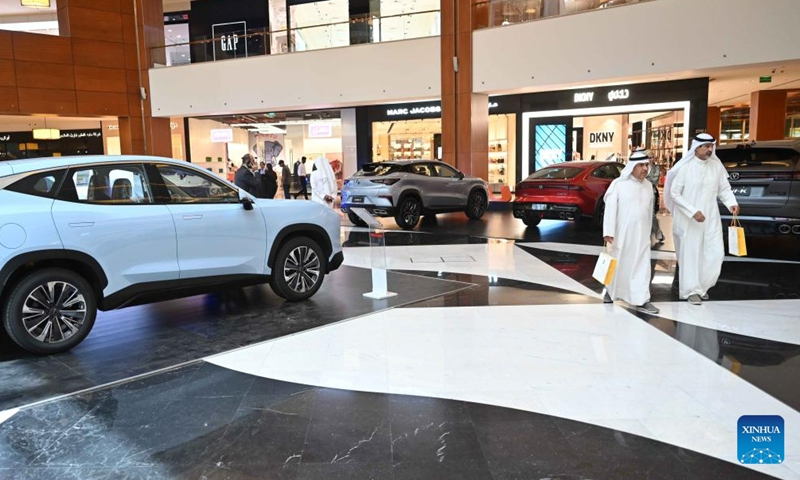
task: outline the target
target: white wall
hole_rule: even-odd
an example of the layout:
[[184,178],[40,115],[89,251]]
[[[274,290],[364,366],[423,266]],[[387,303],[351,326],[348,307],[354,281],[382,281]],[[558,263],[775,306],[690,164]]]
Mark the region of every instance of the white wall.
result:
[[473,34],[474,50],[473,88],[478,92],[496,93],[529,90],[550,90],[576,84],[607,82],[640,76],[664,75],[668,73],[778,61],[800,58],[800,49],[788,33],[795,31],[800,23],[800,2],[796,0],[655,0],[649,2],[515,25],[477,31]]
[[289,110],[319,108],[422,99],[436,98],[440,97],[440,37],[425,38],[368,45],[361,45],[307,52],[255,57],[150,70],[151,97],[154,116],[195,116],[236,112],[255,112],[267,110]]

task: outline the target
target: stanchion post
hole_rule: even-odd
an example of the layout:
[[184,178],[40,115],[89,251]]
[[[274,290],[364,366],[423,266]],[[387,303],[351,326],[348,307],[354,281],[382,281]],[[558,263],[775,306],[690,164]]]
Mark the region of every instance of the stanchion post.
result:
[[362,208],[351,208],[351,211],[366,223],[369,228],[371,270],[372,280],[372,291],[362,295],[370,299],[380,300],[396,296],[398,294],[388,291],[387,268],[385,241],[385,231],[382,224],[376,219],[366,210]]

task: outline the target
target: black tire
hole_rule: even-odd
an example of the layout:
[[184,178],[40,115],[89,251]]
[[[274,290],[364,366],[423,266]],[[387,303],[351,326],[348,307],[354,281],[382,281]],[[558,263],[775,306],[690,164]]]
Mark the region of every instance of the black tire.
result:
[[488,207],[488,199],[485,192],[481,190],[473,190],[470,194],[465,212],[468,217],[473,220],[478,220],[483,217]]
[[525,225],[529,227],[533,227],[539,225],[541,221],[541,217],[531,212],[526,212],[522,219]]
[[327,260],[321,247],[312,239],[305,237],[296,237],[289,240],[281,246],[278,252],[269,284],[275,293],[286,300],[294,302],[308,299],[318,291],[322,284],[327,268]]
[[[34,354],[45,355],[68,351],[82,342],[93,328],[97,312],[97,295],[91,284],[79,274],[61,268],[49,268],[36,271],[26,275],[12,286],[2,308],[2,323],[10,338],[23,349]],[[36,316],[35,311],[42,312]]]
[[593,219],[594,225],[601,228],[603,227],[604,216],[605,206],[604,201],[602,198],[598,200],[594,214]]
[[422,215],[423,205],[417,196],[410,195],[403,198],[399,204],[395,218],[397,225],[404,230],[413,230],[417,225]]
[[365,222],[353,212],[347,212],[348,220],[355,225],[359,227],[366,227],[368,226],[366,222]]

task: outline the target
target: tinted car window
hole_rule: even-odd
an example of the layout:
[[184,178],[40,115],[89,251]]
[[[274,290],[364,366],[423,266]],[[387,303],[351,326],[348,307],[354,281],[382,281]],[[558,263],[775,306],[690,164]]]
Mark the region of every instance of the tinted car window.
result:
[[455,178],[458,176],[458,172],[454,169],[448,165],[442,163],[433,164],[433,167],[439,177],[450,178]]
[[597,178],[608,179],[615,179],[619,177],[624,166],[615,162],[614,164],[605,165],[601,167],[596,169],[592,172],[592,176]]
[[104,165],[80,167],[73,167],[68,173],[58,194],[58,199],[67,201],[97,204],[153,204],[153,199],[142,165],[122,164],[118,165]]
[[784,148],[734,148],[717,150],[717,155],[727,169],[745,170],[750,169],[762,171],[766,170],[771,171],[792,171],[797,168],[800,155],[796,150]]
[[411,173],[424,176],[432,176],[431,171],[429,165],[425,164],[415,164],[411,166]]
[[369,176],[383,176],[402,171],[402,165],[387,163],[379,163],[366,165],[362,169],[354,175],[358,177]]
[[555,167],[550,167],[539,170],[528,177],[528,179],[570,179],[575,177],[581,173],[583,169],[574,167],[559,166]]
[[56,190],[63,177],[66,170],[58,170],[39,173],[28,176],[7,187],[7,190],[25,194],[48,198],[54,198]]
[[169,196],[168,201],[172,203],[239,203],[238,191],[210,176],[204,175],[191,169],[168,165],[157,165],[157,169],[163,182],[159,187],[166,190]]

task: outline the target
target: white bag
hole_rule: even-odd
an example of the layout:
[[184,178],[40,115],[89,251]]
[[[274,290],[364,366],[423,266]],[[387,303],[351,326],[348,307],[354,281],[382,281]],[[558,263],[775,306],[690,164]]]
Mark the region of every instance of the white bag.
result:
[[605,251],[602,251],[593,272],[592,277],[604,285],[609,286],[612,282],[617,265],[617,259],[613,257]]

